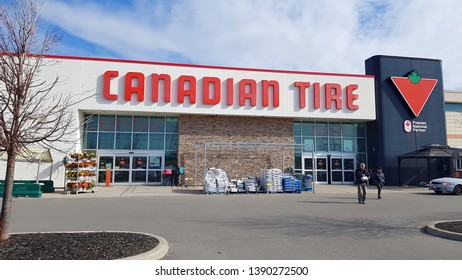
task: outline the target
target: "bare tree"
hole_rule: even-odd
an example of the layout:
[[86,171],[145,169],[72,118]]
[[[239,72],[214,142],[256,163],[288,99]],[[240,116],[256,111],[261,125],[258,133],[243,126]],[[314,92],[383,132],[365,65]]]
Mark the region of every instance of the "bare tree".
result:
[[52,93],[52,89],[57,85],[59,78],[58,76],[51,81],[40,80],[40,73],[43,67],[51,67],[50,60],[44,58],[44,54],[59,42],[60,38],[58,30],[50,28],[42,31],[39,26],[40,14],[45,2],[34,0],[9,0],[0,4],[0,150],[6,153],[7,157],[5,180],[5,188],[0,218],[0,241],[9,238],[9,222],[11,215],[15,165],[17,157],[28,152],[28,146],[37,145],[53,148],[53,143],[62,140],[70,126],[72,118],[70,97],[66,97]]

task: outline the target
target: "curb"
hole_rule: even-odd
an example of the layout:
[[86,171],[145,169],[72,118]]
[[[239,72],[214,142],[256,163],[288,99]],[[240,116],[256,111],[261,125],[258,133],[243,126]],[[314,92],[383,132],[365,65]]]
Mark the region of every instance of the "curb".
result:
[[436,228],[435,225],[439,223],[452,222],[459,221],[461,220],[450,220],[446,221],[439,221],[433,222],[429,224],[425,227],[425,231],[429,234],[439,237],[457,241],[462,241],[462,234],[448,231]]
[[118,233],[131,233],[145,235],[153,237],[159,241],[158,245],[152,249],[146,252],[136,255],[124,258],[118,260],[158,260],[166,256],[169,250],[169,246],[167,240],[162,237],[155,235],[147,233],[140,232],[124,231],[52,231],[50,232],[27,232],[11,233],[11,235],[29,234],[40,233],[93,233],[104,232],[111,233],[109,232]]
[[134,233],[146,235],[150,236],[158,240],[160,242],[159,243],[156,247],[151,250],[144,253],[125,258],[119,259],[122,260],[159,260],[166,256],[169,250],[169,246],[167,240],[162,237],[155,235],[146,233],[136,232],[131,232],[129,233]]

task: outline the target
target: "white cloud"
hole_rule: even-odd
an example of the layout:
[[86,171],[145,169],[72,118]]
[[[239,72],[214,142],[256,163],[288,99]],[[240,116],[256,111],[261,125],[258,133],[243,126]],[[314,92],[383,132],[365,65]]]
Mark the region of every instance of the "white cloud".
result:
[[434,58],[443,60],[445,87],[449,89],[462,89],[462,79],[458,77],[462,70],[462,41],[461,36],[462,16],[462,5],[456,0],[433,1],[429,0],[346,1],[264,0],[243,1],[239,0],[150,1],[146,0],[135,1],[132,7],[109,5],[104,2],[50,0],[44,15],[46,20],[61,26],[68,33],[104,48],[106,53],[117,53],[121,58],[231,66],[348,73],[364,73],[364,60],[377,54]]

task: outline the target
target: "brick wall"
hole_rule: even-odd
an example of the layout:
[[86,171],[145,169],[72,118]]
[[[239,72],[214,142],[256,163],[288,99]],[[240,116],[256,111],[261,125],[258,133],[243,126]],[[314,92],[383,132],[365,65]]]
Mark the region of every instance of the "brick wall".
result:
[[[185,174],[182,178],[195,178],[197,185],[203,185],[204,165],[204,142],[232,142],[293,144],[293,119],[287,118],[237,117],[210,116],[181,115],[179,119],[179,165],[184,167]],[[252,147],[244,146],[231,146],[207,146],[206,161],[206,168],[214,167],[224,169],[227,173],[229,179],[233,179],[259,175],[261,169],[272,168],[278,168],[288,172],[288,168],[294,164],[294,155],[293,148],[289,146],[285,147],[278,145],[274,146],[268,145],[257,145]],[[194,171],[195,151],[195,144],[201,144],[196,161],[196,172]],[[194,180],[185,180],[185,185],[194,185]]]

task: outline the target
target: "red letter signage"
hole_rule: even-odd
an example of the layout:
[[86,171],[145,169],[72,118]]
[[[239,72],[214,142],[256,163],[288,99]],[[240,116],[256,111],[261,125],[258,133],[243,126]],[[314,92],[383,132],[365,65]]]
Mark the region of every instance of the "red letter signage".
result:
[[167,74],[152,74],[152,101],[154,102],[158,102],[159,100],[159,81],[161,80],[163,81],[164,89],[164,96],[163,100],[165,103],[169,103],[171,99],[171,77]]
[[325,105],[326,109],[331,109],[332,107],[332,101],[336,102],[335,103],[335,107],[339,110],[342,109],[342,105],[341,96],[342,92],[341,87],[339,84],[333,83],[326,83],[325,86]]
[[[179,77],[178,82],[178,103],[184,103],[184,98],[185,96],[189,96],[190,104],[195,104],[196,102],[196,80],[194,76],[191,76],[183,75]],[[186,89],[186,83],[190,84],[189,85],[189,89]]]
[[310,82],[296,82],[295,81],[294,86],[299,88],[299,108],[304,108],[306,107],[306,103],[305,90],[310,87]]
[[114,77],[118,77],[119,73],[118,71],[109,70],[104,73],[103,84],[103,97],[108,100],[117,100],[118,98],[118,96],[115,92],[114,94],[110,93],[110,83],[112,78]]
[[[239,105],[241,106],[245,106],[245,103],[246,99],[250,99],[250,105],[252,106],[256,106],[256,81],[252,79],[244,79],[240,81],[239,86]],[[249,91],[246,91],[248,87]]]
[[279,84],[277,81],[273,80],[267,81],[269,80],[263,80],[262,83],[262,106],[264,107],[268,107],[269,105],[269,87],[271,87],[273,92],[273,107],[279,107]]
[[[203,80],[203,104],[211,105],[215,105],[219,103],[220,101],[221,86],[220,79],[215,77],[204,77]],[[213,98],[210,97],[210,88],[211,84],[213,87]]]
[[359,108],[359,106],[352,103],[360,96],[357,95],[352,92],[359,88],[357,84],[351,84],[346,87],[347,103],[347,108],[351,110],[358,110]]
[[[137,72],[129,72],[126,74],[125,81],[125,94],[124,96],[126,101],[130,101],[131,100],[131,96],[133,93],[137,94],[137,100],[140,102],[144,101],[144,84],[145,78],[143,73]],[[133,82],[136,78],[137,83],[136,87],[135,85],[134,87]]]

